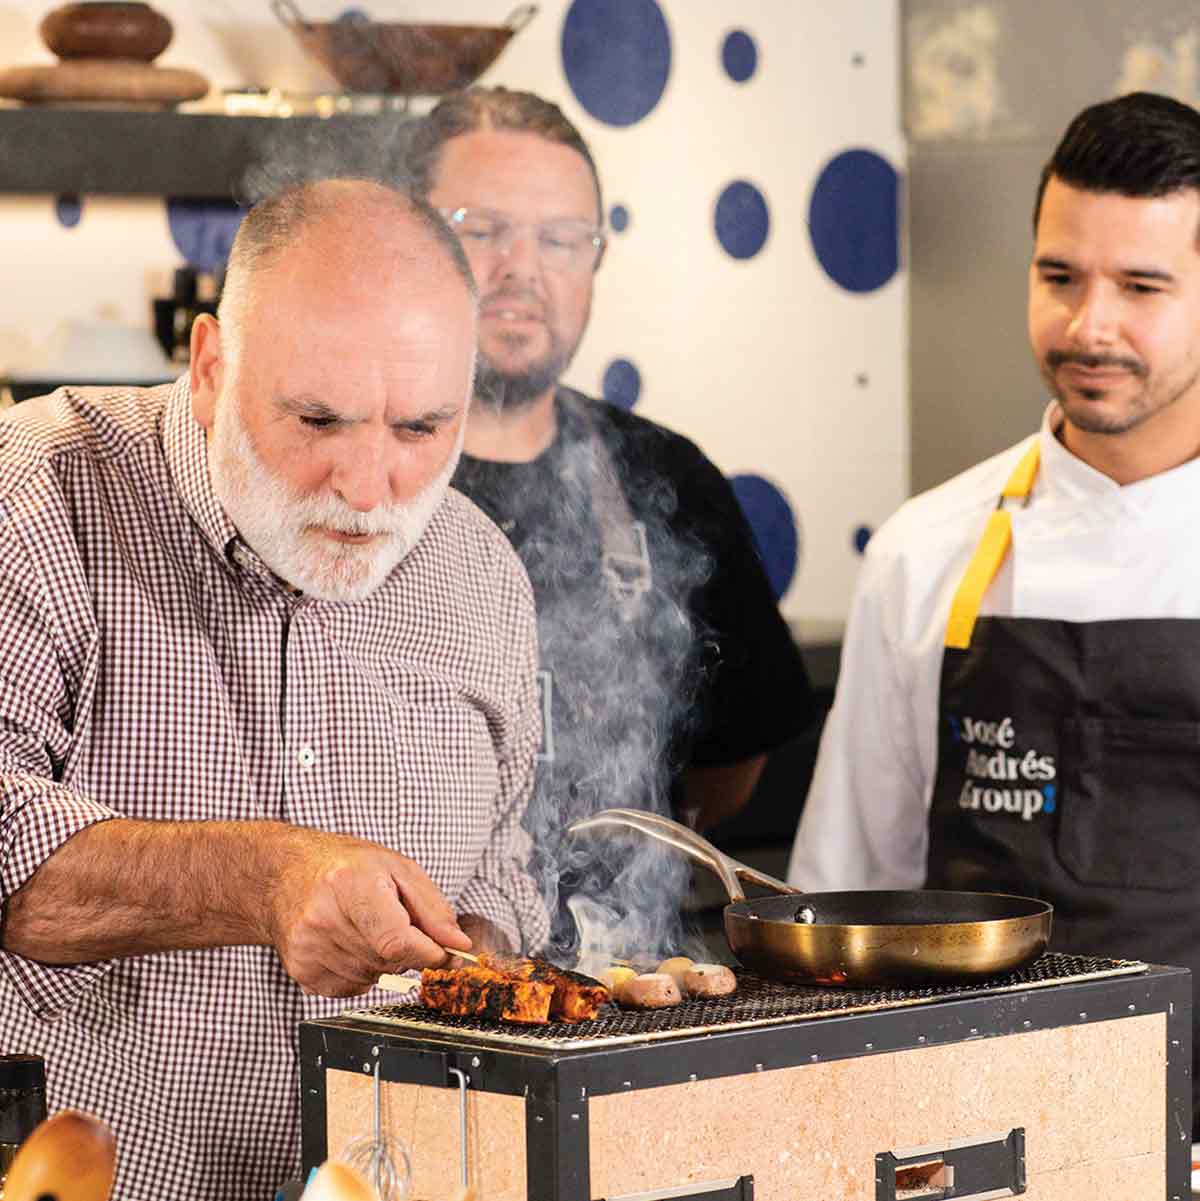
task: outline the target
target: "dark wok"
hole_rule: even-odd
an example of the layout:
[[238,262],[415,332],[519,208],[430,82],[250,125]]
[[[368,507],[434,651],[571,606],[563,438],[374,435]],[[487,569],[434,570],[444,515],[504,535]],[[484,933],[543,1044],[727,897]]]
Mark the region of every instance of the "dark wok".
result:
[[[984,978],[1015,969],[1040,955],[1049,939],[1053,907],[1037,899],[999,894],[926,890],[805,893],[733,859],[685,826],[652,813],[612,808],[570,825],[571,834],[618,829],[634,830],[672,846],[716,873],[731,900],[724,910],[724,928],[731,951],[746,968],[764,976],[803,983],[854,987],[928,984]],[[780,895],[746,900],[742,880],[767,888]]]

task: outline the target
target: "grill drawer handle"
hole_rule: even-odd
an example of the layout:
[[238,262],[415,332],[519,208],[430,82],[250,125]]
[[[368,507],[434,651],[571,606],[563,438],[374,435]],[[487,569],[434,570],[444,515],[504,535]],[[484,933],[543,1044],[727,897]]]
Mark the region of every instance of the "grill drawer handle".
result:
[[886,1151],[876,1155],[876,1201],[950,1201],[969,1201],[1020,1195],[1026,1193],[1025,1148],[1025,1130],[1019,1126],[1006,1135],[982,1141],[967,1139],[898,1152]]

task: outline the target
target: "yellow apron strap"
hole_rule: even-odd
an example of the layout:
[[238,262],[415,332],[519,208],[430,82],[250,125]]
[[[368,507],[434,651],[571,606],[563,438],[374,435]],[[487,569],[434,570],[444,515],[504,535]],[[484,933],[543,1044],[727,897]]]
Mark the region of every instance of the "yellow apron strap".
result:
[[1040,442],[1035,439],[1023,456],[1004,487],[998,506],[990,517],[982,537],[959,584],[952,603],[946,629],[945,644],[946,648],[965,649],[969,646],[983,598],[1004,561],[1010,547],[1012,534],[1011,515],[1002,507],[1004,498],[1028,499],[1039,467]]

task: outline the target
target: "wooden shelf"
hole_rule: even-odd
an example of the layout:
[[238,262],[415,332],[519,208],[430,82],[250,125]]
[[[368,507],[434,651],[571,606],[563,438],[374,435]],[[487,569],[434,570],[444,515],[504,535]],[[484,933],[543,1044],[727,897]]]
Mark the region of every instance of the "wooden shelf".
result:
[[0,108],[0,193],[151,195],[205,199],[245,199],[261,188],[262,173],[277,182],[314,172],[397,175],[410,116],[402,113],[269,117],[180,112],[28,106]]

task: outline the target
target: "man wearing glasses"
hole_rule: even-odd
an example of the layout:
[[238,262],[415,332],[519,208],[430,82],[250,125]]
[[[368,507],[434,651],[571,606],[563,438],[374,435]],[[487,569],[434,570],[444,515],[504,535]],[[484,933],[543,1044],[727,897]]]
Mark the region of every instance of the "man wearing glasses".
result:
[[[476,88],[444,98],[414,132],[409,161],[412,189],[436,206],[461,240],[481,295],[475,394],[455,483],[506,532],[529,571],[539,609],[543,731],[537,791],[526,818],[545,869],[544,890],[552,911],[559,909],[554,948],[564,956],[589,939],[589,925],[623,924],[630,946],[644,953],[679,936],[672,930],[636,928],[637,919],[671,910],[685,883],[660,862],[602,864],[596,840],[567,840],[565,824],[599,809],[622,805],[673,813],[704,829],[734,814],[749,798],[769,751],[802,729],[810,714],[809,685],[799,656],[781,618],[740,509],[724,477],[690,441],[625,411],[592,400],[559,382],[587,328],[594,276],[605,254],[600,182],[588,145],[556,106],[528,93]],[[621,895],[638,886],[653,893],[627,905]],[[570,893],[574,922],[561,904]]]

